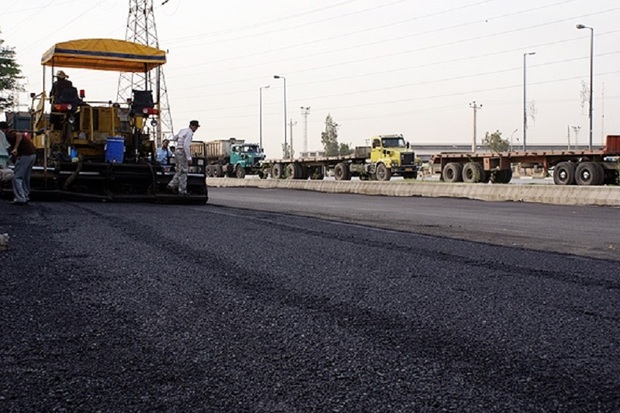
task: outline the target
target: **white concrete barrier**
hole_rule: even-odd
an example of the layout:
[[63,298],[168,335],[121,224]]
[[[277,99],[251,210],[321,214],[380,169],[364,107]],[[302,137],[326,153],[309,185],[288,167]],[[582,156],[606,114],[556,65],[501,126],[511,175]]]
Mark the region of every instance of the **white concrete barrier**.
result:
[[488,201],[499,201],[530,202],[563,205],[585,205],[620,206],[620,186],[571,186],[537,185],[479,184],[453,184],[441,182],[403,181],[378,182],[374,181],[336,181],[326,180],[316,181],[310,180],[207,178],[208,187],[245,187],[305,190],[333,193],[346,193],[370,195],[411,197],[415,196],[428,197],[450,197],[474,199]]

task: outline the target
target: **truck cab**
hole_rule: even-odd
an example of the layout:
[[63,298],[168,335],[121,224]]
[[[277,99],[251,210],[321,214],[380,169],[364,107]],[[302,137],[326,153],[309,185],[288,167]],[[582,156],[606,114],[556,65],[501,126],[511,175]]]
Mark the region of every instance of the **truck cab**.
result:
[[409,144],[402,135],[381,135],[370,138],[371,149],[370,158],[377,180],[385,181],[389,180],[392,175],[399,175],[405,178],[412,179],[417,177],[417,166],[415,163],[415,153],[410,148]]

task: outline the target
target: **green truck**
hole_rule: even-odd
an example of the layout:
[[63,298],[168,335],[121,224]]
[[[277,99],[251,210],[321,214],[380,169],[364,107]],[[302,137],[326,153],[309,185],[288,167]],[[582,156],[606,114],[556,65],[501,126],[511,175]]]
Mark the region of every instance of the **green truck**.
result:
[[265,159],[264,151],[258,144],[252,143],[247,143],[241,139],[231,138],[205,142],[207,166],[206,165],[207,176],[212,177],[234,177],[242,179],[247,175],[261,175],[262,171],[260,166],[260,162]]

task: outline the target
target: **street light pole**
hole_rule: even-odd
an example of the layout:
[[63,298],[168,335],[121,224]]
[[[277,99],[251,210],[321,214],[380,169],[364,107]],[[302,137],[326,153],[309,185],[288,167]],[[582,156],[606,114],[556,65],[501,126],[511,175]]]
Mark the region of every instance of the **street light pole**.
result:
[[302,111],[301,113],[304,118],[304,133],[303,152],[307,154],[308,148],[308,116],[310,112],[310,106],[306,107],[302,106],[300,107]]
[[518,128],[516,128],[512,133],[510,139],[510,150],[512,153],[513,149],[513,138],[514,134],[518,131]]
[[589,102],[589,150],[592,150],[593,122],[593,116],[592,118],[593,110],[593,50],[594,28],[586,26],[582,24],[579,24],[575,27],[578,29],[588,29],[591,31],[590,42],[590,79]]
[[259,145],[262,150],[263,147],[263,125],[262,104],[262,90],[270,87],[270,85],[265,85],[267,86],[261,86],[259,89]]
[[527,124],[527,98],[526,89],[527,91],[526,84],[527,80],[526,75],[526,59],[528,55],[533,55],[536,53],[534,52],[523,53],[523,151],[526,151],[526,146]]
[[286,158],[289,151],[288,150],[287,127],[287,113],[286,90],[286,78],[283,76],[278,75],[274,75],[274,79],[283,79],[284,93],[283,91],[284,105],[284,151],[283,158]]

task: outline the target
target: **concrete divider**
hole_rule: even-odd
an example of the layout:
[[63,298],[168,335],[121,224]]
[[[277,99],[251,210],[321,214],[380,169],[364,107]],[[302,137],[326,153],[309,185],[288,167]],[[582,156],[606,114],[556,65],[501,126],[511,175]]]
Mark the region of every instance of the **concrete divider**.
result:
[[488,201],[499,201],[530,202],[563,205],[583,205],[620,206],[620,186],[566,186],[542,185],[476,184],[451,184],[442,182],[400,181],[381,182],[373,181],[337,181],[327,180],[315,181],[311,180],[208,178],[207,183],[209,187],[245,187],[305,190],[333,193],[346,193],[383,196],[420,197],[449,197],[464,198]]

